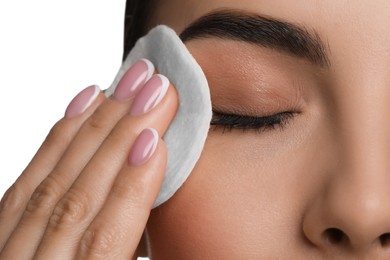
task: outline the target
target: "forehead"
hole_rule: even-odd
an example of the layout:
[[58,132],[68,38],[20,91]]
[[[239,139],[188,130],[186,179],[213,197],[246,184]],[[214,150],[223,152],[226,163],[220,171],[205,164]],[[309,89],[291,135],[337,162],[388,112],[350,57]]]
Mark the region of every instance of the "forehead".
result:
[[303,26],[316,31],[330,48],[330,58],[337,73],[342,74],[353,72],[363,76],[362,71],[368,74],[376,73],[380,70],[386,70],[390,65],[390,31],[387,27],[390,22],[390,1],[382,0],[369,1],[363,0],[334,0],[322,1],[318,0],[308,1],[282,0],[206,0],[159,0],[154,11],[154,23],[161,23],[166,24],[180,33],[191,23],[201,17],[213,11],[220,9],[227,9],[242,10]]
[[164,23],[172,27],[180,33],[187,26],[192,22],[202,16],[210,12],[220,9],[237,9],[252,12],[271,17],[288,21],[292,23],[301,24],[314,28],[321,34],[327,35],[330,38],[335,38],[337,35],[346,38],[358,39],[368,41],[379,35],[384,40],[390,40],[390,32],[387,28],[387,25],[390,21],[390,1],[382,0],[376,0],[372,1],[360,0],[351,1],[347,0],[336,0],[322,1],[318,0],[308,1],[282,0],[214,0],[165,0],[156,2],[156,7],[154,11],[156,23]]

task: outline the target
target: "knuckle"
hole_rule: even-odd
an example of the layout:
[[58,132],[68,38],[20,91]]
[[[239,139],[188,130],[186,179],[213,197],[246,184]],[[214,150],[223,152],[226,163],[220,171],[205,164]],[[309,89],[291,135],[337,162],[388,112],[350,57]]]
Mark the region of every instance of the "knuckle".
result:
[[107,137],[107,140],[112,143],[123,143],[129,140],[130,140],[129,136],[135,135],[137,128],[142,126],[142,124],[134,124],[131,117],[125,116],[124,117],[120,119],[117,123],[114,128]]
[[150,195],[150,190],[145,182],[136,182],[132,182],[130,186],[125,184],[126,182],[121,183],[117,182],[113,185],[111,189],[110,194],[114,199],[118,199],[118,201],[126,201],[126,207],[134,212],[149,212],[152,208],[154,201]]
[[88,200],[86,195],[81,192],[74,193],[71,189],[66,196],[60,200],[55,207],[50,217],[48,227],[51,229],[58,229],[70,227],[77,224],[81,223],[87,217],[90,210]]
[[132,189],[129,189],[129,186],[122,182],[120,183],[116,182],[112,185],[111,192],[110,190],[111,195],[115,197],[115,198],[124,199],[132,196],[132,192],[133,194]]
[[23,188],[18,184],[14,183],[5,193],[3,197],[0,202],[0,216],[7,214],[8,215],[15,215],[19,212],[23,210],[24,210],[26,201],[27,201],[27,195]]
[[71,137],[69,129],[69,125],[62,121],[59,121],[52,127],[47,136],[44,142],[47,145],[57,145],[63,143],[63,144],[67,143],[70,139]]
[[96,130],[102,130],[106,128],[107,128],[107,120],[110,116],[110,114],[108,110],[101,106],[99,107],[98,107],[92,115],[87,119],[86,124],[88,127]]
[[36,189],[32,195],[27,205],[26,209],[25,214],[32,216],[43,215],[47,215],[51,213],[55,205],[59,198],[61,189],[54,179],[49,176],[43,181]]
[[80,252],[83,256],[94,257],[105,258],[111,255],[115,254],[116,245],[120,244],[121,238],[120,233],[117,229],[110,226],[109,228],[104,228],[104,224],[99,226],[95,225],[85,232],[81,240],[80,248]]
[[134,182],[130,185],[132,186],[126,185],[129,182],[115,182],[112,187],[110,192],[113,197],[121,200],[125,200],[129,203],[128,204],[135,208],[143,208],[145,207],[144,202],[149,193],[150,192],[144,182]]

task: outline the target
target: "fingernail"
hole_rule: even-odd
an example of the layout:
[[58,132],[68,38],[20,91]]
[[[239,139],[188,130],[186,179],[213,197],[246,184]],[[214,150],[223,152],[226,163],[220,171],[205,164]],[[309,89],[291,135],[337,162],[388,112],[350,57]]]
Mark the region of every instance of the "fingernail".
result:
[[93,102],[97,97],[100,92],[100,88],[96,85],[93,85],[86,88],[77,94],[72,100],[69,104],[65,112],[65,117],[69,118],[77,116],[84,112]]
[[119,82],[117,87],[114,92],[113,97],[119,100],[124,100],[129,98],[135,95],[142,86],[150,79],[154,72],[154,66],[149,60],[145,59],[141,59],[131,66]]
[[144,164],[145,162],[149,160],[154,153],[156,149],[159,137],[157,130],[153,128],[145,128],[139,135],[135,141],[129,156],[129,164],[132,165],[136,165],[136,166]]
[[146,113],[155,107],[162,99],[165,95],[169,86],[169,81],[164,75],[156,74],[147,82],[135,99],[130,110],[130,115],[140,115]]

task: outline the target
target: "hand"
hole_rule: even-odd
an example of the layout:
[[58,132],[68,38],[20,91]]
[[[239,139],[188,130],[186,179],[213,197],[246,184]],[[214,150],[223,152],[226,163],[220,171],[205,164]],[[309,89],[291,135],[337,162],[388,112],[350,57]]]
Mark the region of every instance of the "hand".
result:
[[127,259],[134,257],[151,210],[158,193],[164,176],[167,158],[165,145],[161,137],[166,131],[176,112],[178,104],[177,92],[174,88],[164,76],[155,75],[145,83],[155,71],[151,62],[141,60],[131,67],[119,83],[114,95],[108,99],[96,86],[88,87],[73,99],[67,108],[64,118],[57,122],[30,163],[22,174],[6,193],[0,203],[0,259],[90,259]]

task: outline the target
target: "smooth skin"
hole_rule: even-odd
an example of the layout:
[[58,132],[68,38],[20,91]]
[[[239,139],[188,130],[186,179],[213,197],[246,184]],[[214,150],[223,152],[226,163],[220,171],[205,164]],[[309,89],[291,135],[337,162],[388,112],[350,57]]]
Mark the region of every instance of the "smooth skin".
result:
[[[390,160],[390,116],[390,29],[390,2],[383,0],[368,1],[362,0],[299,1],[287,0],[167,0],[156,2],[149,26],[161,23],[169,25],[179,33],[194,20],[218,8],[229,8],[271,17],[313,29],[326,41],[331,65],[325,70],[296,57],[246,43],[213,38],[188,41],[187,46],[203,69],[209,81],[213,106],[223,112],[236,111],[262,116],[294,108],[300,112],[283,127],[261,131],[224,131],[220,126],[210,131],[201,159],[185,184],[170,200],[148,214],[163,174],[160,168],[164,164],[154,156],[141,168],[128,168],[125,163],[135,134],[128,136],[128,129],[149,127],[146,118],[159,115],[149,122],[162,134],[174,113],[175,95],[172,88],[163,102],[149,114],[140,119],[140,126],[130,123],[126,115],[129,105],[101,97],[79,118],[59,122],[30,165],[2,202],[0,225],[0,246],[7,244],[2,253],[3,258],[27,259],[34,255],[48,259],[73,257],[128,258],[136,248],[146,222],[149,253],[152,259],[389,259],[390,207]],[[61,157],[72,146],[85,147],[69,157],[73,178],[58,172],[57,182],[47,177],[65,157]],[[30,202],[32,210],[23,212],[34,190],[44,178],[44,199]],[[48,221],[55,204],[69,212],[62,221]],[[116,154],[117,162],[98,163],[93,156]],[[101,137],[99,144],[77,137],[83,132]],[[97,180],[92,171],[101,167],[108,167],[103,177],[106,181]],[[111,184],[121,180],[129,189],[110,190]],[[104,111],[116,113],[117,117],[108,123]],[[164,155],[161,141],[157,153]],[[64,207],[67,200],[76,207]],[[58,186],[64,192],[56,194]],[[45,231],[46,222],[51,223]]]
[[212,38],[193,40],[186,43],[191,52],[202,67],[210,84],[213,107],[223,112],[237,111],[258,116],[288,111],[293,107],[300,112],[282,128],[278,127],[262,131],[248,130],[223,131],[222,126],[210,131],[201,159],[185,184],[167,203],[152,211],[147,227],[152,259],[390,259],[390,159],[390,44],[390,2],[382,0],[369,1],[361,0],[302,1],[284,0],[185,0],[157,1],[151,27],[155,23],[167,24],[180,33],[192,22],[206,14],[222,8],[239,10],[277,19],[315,30],[325,42],[331,65],[325,70],[305,60],[273,50],[241,42]]
[[143,115],[132,116],[128,113],[135,98],[120,100],[111,97],[107,99],[101,91],[95,101],[79,116],[61,119],[53,128],[37,153],[24,172],[7,192],[1,202],[0,213],[0,259],[128,259],[136,255],[137,247],[141,238],[152,207],[159,191],[163,179],[166,162],[166,151],[164,141],[160,139],[153,155],[147,162],[141,165],[130,165],[128,159],[132,145],[140,132],[146,128],[155,128],[162,137],[176,113],[178,102],[176,90],[171,84],[165,96],[155,108]]

